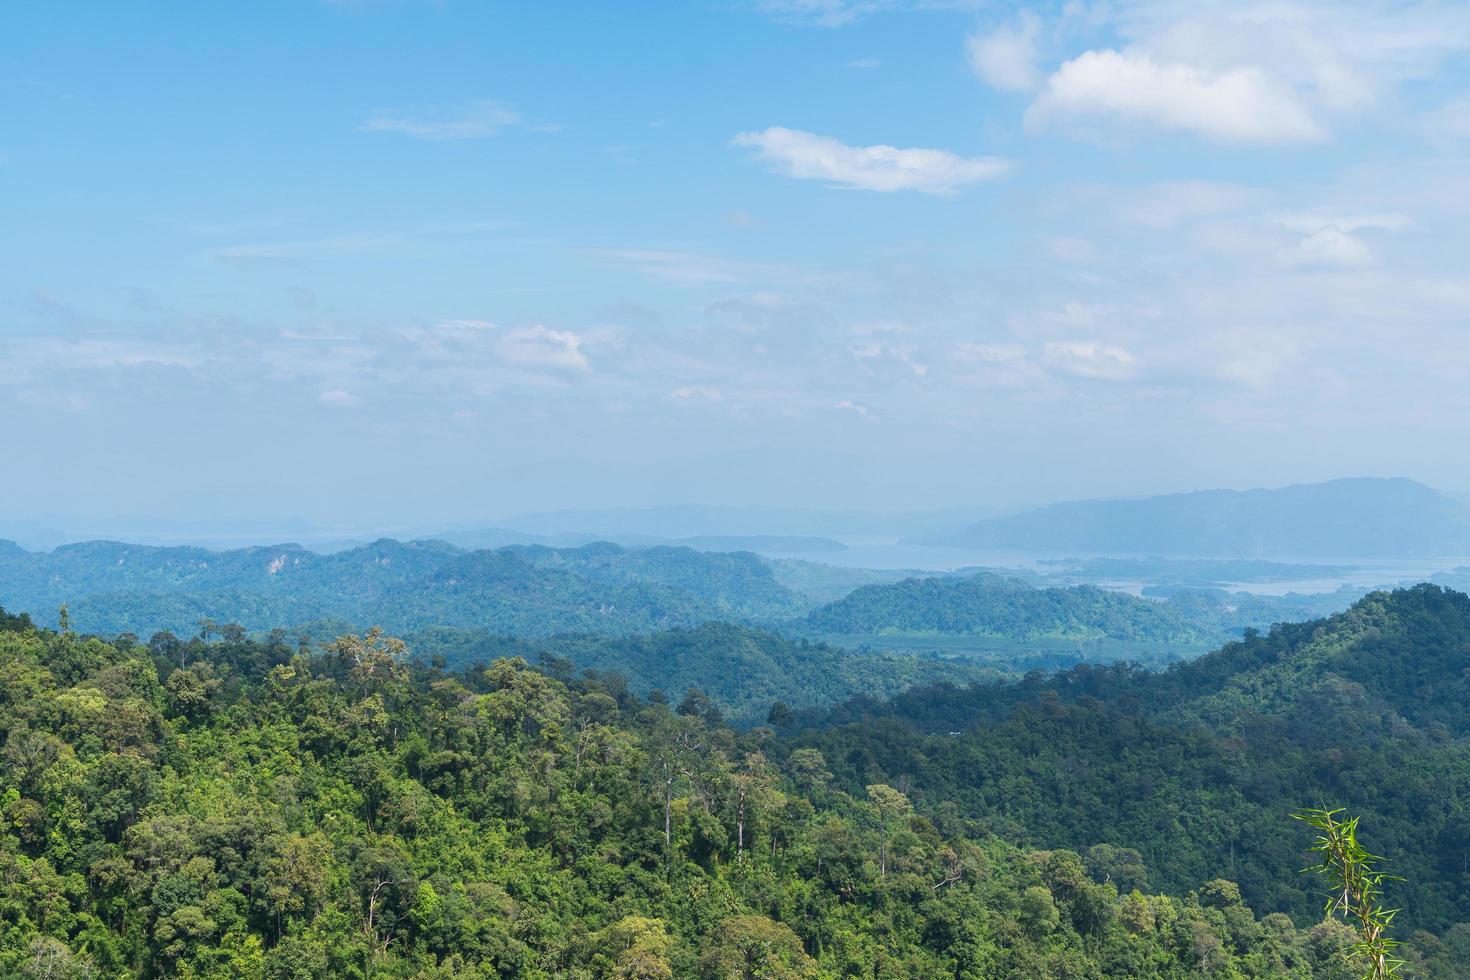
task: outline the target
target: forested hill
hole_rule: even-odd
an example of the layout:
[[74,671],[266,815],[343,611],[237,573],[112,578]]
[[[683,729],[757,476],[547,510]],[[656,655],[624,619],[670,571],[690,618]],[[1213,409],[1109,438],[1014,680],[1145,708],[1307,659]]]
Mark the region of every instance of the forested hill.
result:
[[620,675],[634,694],[645,697],[657,692],[679,698],[693,688],[730,722],[747,726],[763,723],[776,701],[794,709],[831,705],[861,694],[882,699],[916,684],[963,683],[999,676],[998,671],[976,660],[900,653],[863,653],[781,636],[768,631],[722,622],[711,622],[689,629],[677,628],[644,635],[614,637],[585,634],[532,639],[497,636],[483,631],[431,628],[406,635],[412,649],[423,658],[439,657],[449,665],[462,667],[494,658],[519,657],[565,679],[587,670]]
[[36,610],[43,621],[54,623],[55,609],[67,602],[76,628],[104,634],[131,632],[145,637],[160,629],[192,634],[202,619],[237,624],[254,631],[324,620],[360,624],[376,623],[397,632],[430,626],[473,627],[526,637],[565,632],[623,634],[725,619],[754,622],[787,619],[808,609],[808,601],[776,581],[767,565],[750,553],[708,553],[680,547],[629,549],[602,542],[568,550],[526,545],[469,553],[437,541],[401,542],[388,539],[326,556],[292,545],[224,551],[93,542],[60,547],[49,553],[30,553],[8,542],[0,543],[0,604]]
[[[6,777],[0,795],[0,976],[79,979],[84,977],[303,980],[339,978],[558,977],[729,980],[857,977],[1132,978],[1240,977],[1349,978],[1347,925],[1247,908],[1235,884],[1212,875],[1168,895],[1136,852],[1114,846],[1032,851],[985,832],[989,819],[934,800],[934,785],[850,784],[863,733],[830,732],[825,749],[794,745],[769,731],[726,729],[697,697],[674,708],[636,698],[613,678],[558,681],[513,658],[453,675],[407,661],[399,644],[375,633],[311,650],[231,632],[218,642],[161,640],[150,646],[42,631],[0,611],[0,732]],[[1422,977],[1461,978],[1469,944],[1456,932],[1416,936],[1406,953]],[[1075,779],[1075,769],[1043,769],[1044,752],[1012,769],[1014,805]],[[1308,835],[1278,812],[1269,828],[1285,859],[1275,870],[1294,883]],[[1169,840],[1202,868],[1228,866],[1226,840],[1180,833]],[[949,778],[984,781],[1013,761],[1004,742]],[[1135,799],[1163,831],[1180,817],[1146,794]],[[1107,829],[1084,813],[1071,834],[1101,841]],[[1035,738],[1066,745],[1069,729],[1057,720]]]
[[1085,847],[1101,841],[1139,849],[1155,873],[1154,880],[1172,888],[1218,873],[1238,880],[1250,904],[1307,915],[1316,904],[1301,882],[1282,872],[1298,858],[1278,830],[1280,815],[1298,806],[1331,803],[1363,813],[1373,851],[1394,856],[1394,871],[1408,880],[1389,889],[1404,927],[1443,930],[1470,921],[1470,894],[1464,887],[1464,869],[1470,866],[1470,596],[1423,584],[1412,589],[1370,594],[1345,613],[1309,623],[1285,625],[1159,673],[1118,666],[1082,665],[1055,675],[1030,675],[1021,683],[915,689],[883,703],[862,699],[824,714],[801,741],[825,752],[841,783],[907,779],[927,806],[949,806],[1001,834],[1037,846]]
[[936,633],[1002,636],[1023,639],[1049,638],[1086,639],[1103,638],[1196,646],[1219,641],[1219,633],[1198,627],[1164,604],[1090,586],[1040,589],[1020,580],[987,573],[973,575],[906,579],[896,583],[865,586],[810,613],[801,623],[809,631],[832,634]]
[[922,539],[927,543],[978,548],[1008,548],[1046,551],[1209,556],[1405,557],[1470,554],[1470,514],[1462,503],[1421,484],[1405,479],[1346,479],[1270,490],[1210,490],[1137,499],[1065,502],[1017,515],[981,521],[958,533]]

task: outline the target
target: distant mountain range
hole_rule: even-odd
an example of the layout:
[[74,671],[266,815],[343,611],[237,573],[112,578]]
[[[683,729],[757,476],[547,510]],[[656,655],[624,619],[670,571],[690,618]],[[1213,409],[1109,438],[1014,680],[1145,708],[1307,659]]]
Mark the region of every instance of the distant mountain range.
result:
[[324,556],[292,544],[218,551],[94,542],[63,546],[47,553],[31,553],[9,542],[0,542],[0,606],[36,611],[39,622],[54,622],[57,606],[66,601],[76,629],[101,633],[133,632],[145,637],[160,628],[192,635],[202,618],[262,630],[321,621],[362,626],[376,624],[396,633],[432,626],[488,629],[502,634],[531,637],[570,632],[620,635],[722,620],[761,622],[784,620],[806,612],[809,601],[776,581],[768,565],[751,553],[706,553],[683,547],[624,548],[606,542],[569,550],[527,545],[469,552],[440,541],[400,542],[388,539]]
[[1060,503],[1012,516],[982,520],[955,534],[931,535],[913,539],[913,543],[981,549],[1020,549],[1038,551],[1246,557],[1269,556],[1400,558],[1470,554],[1470,509],[1455,499],[1412,480],[1360,478],[1248,491],[1212,490],[1141,498]]
[[[0,540],[0,607],[32,610],[39,622],[52,623],[65,602],[75,629],[109,635],[128,631],[146,639],[159,629],[192,636],[206,620],[256,632],[285,627],[319,637],[373,625],[426,640],[418,651],[466,661],[488,637],[542,638],[568,634],[620,637],[719,622],[772,628],[793,637],[826,638],[847,646],[977,656],[1007,670],[1037,665],[1036,655],[1158,662],[1197,652],[1250,628],[1337,611],[1358,597],[1361,591],[1313,597],[1254,597],[1188,587],[1193,579],[1212,584],[1221,572],[1248,569],[1208,562],[1178,583],[1147,587],[1159,600],[1099,588],[977,571],[937,576],[763,559],[749,552],[708,552],[686,547],[627,548],[604,541],[569,549],[526,544],[470,552],[438,540],[404,542],[387,539],[325,555],[292,544],[218,551],[92,541],[35,553]],[[1173,564],[1156,558],[1146,564],[1156,575]]]

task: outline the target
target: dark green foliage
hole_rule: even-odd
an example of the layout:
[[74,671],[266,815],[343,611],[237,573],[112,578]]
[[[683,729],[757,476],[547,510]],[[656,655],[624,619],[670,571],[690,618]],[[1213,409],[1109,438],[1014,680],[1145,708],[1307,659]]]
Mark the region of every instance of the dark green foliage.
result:
[[754,724],[764,719],[774,701],[783,701],[791,708],[808,708],[840,702],[861,693],[884,698],[916,684],[944,682],[962,683],[999,676],[994,670],[970,661],[917,655],[856,653],[822,644],[787,639],[765,631],[713,621],[691,629],[673,629],[634,637],[562,636],[540,641],[499,638],[474,632],[440,629],[410,634],[409,639],[420,656],[441,655],[449,666],[517,655],[533,663],[545,663],[548,658],[564,660],[563,675],[582,670],[620,675],[639,697],[657,688],[673,694],[700,687],[733,723]]
[[[1040,978],[1345,977],[1341,935],[1272,915],[1258,920],[1229,882],[1202,882],[1175,897],[1148,893],[1151,870],[1125,850],[1025,852],[981,831],[947,807],[926,807],[902,779],[849,792],[831,781],[832,762],[810,747],[790,747],[765,730],[725,729],[709,701],[690,693],[675,711],[610,680],[557,679],[510,658],[454,676],[406,661],[396,643],[379,634],[348,638],[314,652],[224,626],[212,642],[157,636],[148,645],[17,628],[0,631],[0,732],[5,778],[0,797],[0,975],[30,977],[361,978],[535,977]],[[1442,960],[1465,943],[1454,931],[1415,939]]]
[[1340,801],[1371,822],[1378,848],[1395,856],[1395,867],[1407,880],[1388,889],[1404,930],[1446,931],[1470,919],[1470,893],[1463,887],[1470,849],[1470,597],[1426,585],[1390,593],[1372,593],[1347,612],[1323,621],[1282,626],[1156,674],[1132,667],[1083,665],[1056,675],[1030,675],[1022,682],[912,689],[887,703],[859,700],[829,712],[799,742],[822,751],[837,783],[853,793],[868,783],[909,781],[922,812],[945,808],[983,828],[1034,846],[1085,848],[1101,842],[1141,852],[1153,886],[1179,891],[1218,876],[1236,881],[1251,906],[1310,918],[1321,903],[1295,875],[1306,840],[1281,828],[1283,814],[1327,800]]

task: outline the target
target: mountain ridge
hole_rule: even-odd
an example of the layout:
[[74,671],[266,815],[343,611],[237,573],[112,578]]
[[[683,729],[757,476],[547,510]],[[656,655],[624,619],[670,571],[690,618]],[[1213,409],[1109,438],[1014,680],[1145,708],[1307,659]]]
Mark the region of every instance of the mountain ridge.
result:
[[1406,558],[1470,553],[1470,509],[1451,497],[1408,478],[1348,478],[1312,484],[1296,484],[1275,489],[1203,490],[1147,497],[1063,502],[1014,515],[976,522],[957,534],[908,538],[909,543],[973,548],[1222,557]]

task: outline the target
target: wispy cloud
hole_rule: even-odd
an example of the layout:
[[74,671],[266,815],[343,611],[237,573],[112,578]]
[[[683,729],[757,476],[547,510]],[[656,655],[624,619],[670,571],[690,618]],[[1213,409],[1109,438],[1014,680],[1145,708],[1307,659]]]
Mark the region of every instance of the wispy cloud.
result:
[[666,397],[670,401],[687,403],[696,402],[721,402],[725,400],[724,392],[717,387],[707,386],[680,386],[669,391]]
[[891,5],[891,0],[757,0],[757,5],[760,10],[782,20],[811,24],[827,27],[839,27]]
[[[520,124],[522,120],[518,113],[503,103],[493,100],[477,100],[463,104],[415,109],[378,109],[358,128],[362,131],[396,133],[427,140],[444,141],[479,139],[493,136],[503,128]],[[542,126],[543,131],[556,131]]]
[[1043,359],[1048,366],[1061,373],[1089,379],[1123,380],[1133,377],[1137,370],[1137,360],[1131,352],[1120,347],[1089,341],[1055,341],[1044,344]]
[[829,278],[817,273],[778,264],[734,259],[698,252],[670,249],[626,248],[587,249],[586,254],[602,262],[631,269],[647,277],[684,287],[696,287],[757,281],[767,283],[790,282],[822,282]]
[[356,256],[385,251],[401,243],[395,237],[380,235],[344,235],[311,240],[267,243],[253,243],[210,249],[205,254],[216,261],[242,265],[295,265],[309,260],[345,256]]
[[781,21],[830,28],[842,27],[879,12],[930,10],[962,10],[982,6],[985,0],[754,0],[754,7]]
[[793,178],[823,180],[833,186],[882,192],[911,191],[943,195],[953,194],[966,186],[1002,176],[1011,169],[1011,162],[997,157],[965,157],[940,149],[916,148],[902,149],[887,145],[851,146],[833,138],[777,126],[762,131],[741,133],[734,138],[733,145],[753,150],[758,158],[772,165],[777,171]]
[[318,401],[325,405],[340,408],[350,408],[358,406],[362,400],[343,389],[330,389],[321,392],[318,396]]
[[1004,90],[1023,91],[1034,88],[1040,80],[1038,37],[1042,22],[1034,12],[1022,10],[1014,22],[985,33],[974,34],[967,40],[967,53],[970,64],[977,77],[992,87]]

